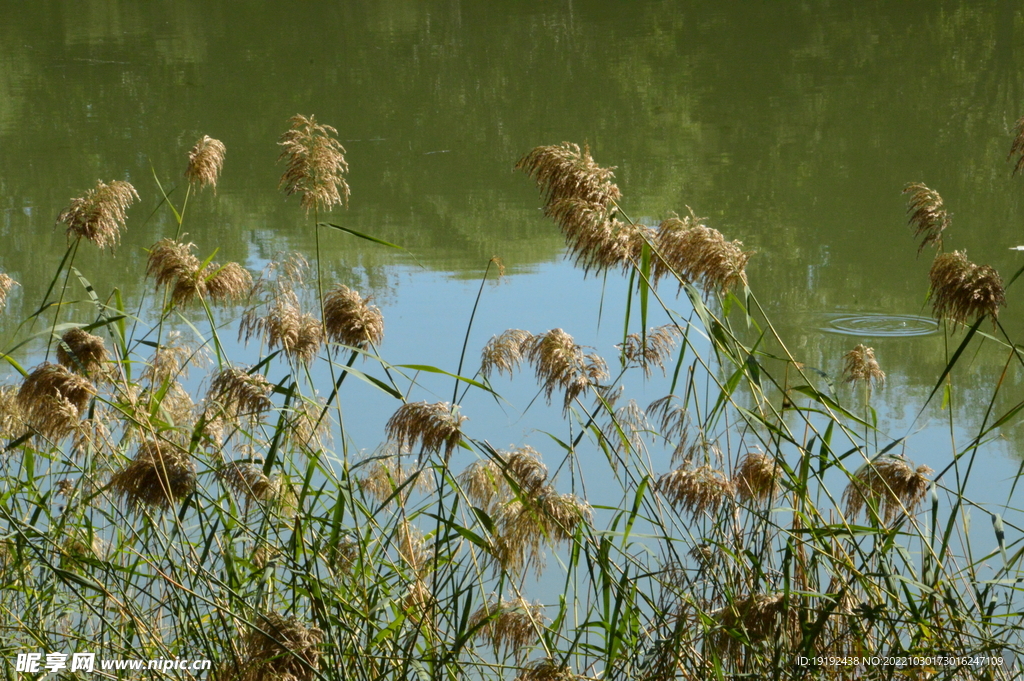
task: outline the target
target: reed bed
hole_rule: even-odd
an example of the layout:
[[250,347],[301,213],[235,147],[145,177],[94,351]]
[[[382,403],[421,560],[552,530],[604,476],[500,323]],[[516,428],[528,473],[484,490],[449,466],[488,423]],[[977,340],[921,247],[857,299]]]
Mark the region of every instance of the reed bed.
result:
[[[873,349],[860,344],[845,356],[845,378],[864,390],[839,391],[788,353],[750,288],[745,267],[753,255],[690,211],[650,227],[630,221],[612,171],[575,144],[537,147],[516,164],[539,186],[546,213],[564,233],[569,257],[587,272],[616,272],[640,318],[628,317],[621,345],[604,351],[579,345],[566,330],[494,330],[474,372],[466,349],[459,367],[414,367],[455,382],[452,401],[430,400],[413,375],[383,359],[385,318],[364,294],[322,277],[307,287],[302,256],[277,261],[255,278],[242,264],[199,260],[216,245],[183,242],[189,191],[217,185],[227,151],[221,142],[204,135],[188,155],[185,200],[177,206],[161,188],[178,228],[150,249],[147,270],[161,301],[155,324],[147,324],[113,291],[88,317],[62,318],[75,252],[83,238],[104,249],[115,245],[140,194],[126,182],[101,183],[60,213],[70,244],[37,314],[56,309],[50,331],[57,361],[23,369],[12,349],[4,354],[14,371],[0,388],[0,427],[4,448],[0,525],[0,654],[95,652],[99,658],[210,659],[211,672],[174,671],[174,675],[244,681],[336,679],[645,679],[1011,679],[1024,644],[1020,527],[965,494],[974,458],[1000,426],[1014,421],[1024,402],[988,417],[969,443],[950,441],[947,468],[937,473],[900,457],[900,444],[875,427],[869,398],[886,377]],[[910,224],[924,245],[937,247],[929,292],[954,348],[929,400],[954,387],[952,370],[988,319],[1001,335],[987,335],[1013,365],[1024,360],[997,320],[1009,287],[993,269],[941,251],[949,220],[937,191],[910,184]],[[299,115],[280,139],[284,194],[298,194],[319,240],[320,212],[348,202],[347,165],[335,129]],[[529,372],[564,428],[543,452],[524,444],[499,451],[473,426],[473,408]],[[374,455],[356,455],[345,438],[344,405],[370,390],[393,398],[394,408]],[[666,395],[644,408],[629,392],[662,374]],[[228,358],[218,337],[229,327],[259,358]],[[970,510],[991,512],[996,540],[964,530]],[[535,576],[562,586],[556,599],[537,601]],[[178,315],[190,319],[191,339],[169,327]],[[15,282],[0,273],[0,308]],[[907,665],[855,662],[875,656]],[[587,495],[588,478],[607,496]],[[667,324],[646,328],[657,312]]]

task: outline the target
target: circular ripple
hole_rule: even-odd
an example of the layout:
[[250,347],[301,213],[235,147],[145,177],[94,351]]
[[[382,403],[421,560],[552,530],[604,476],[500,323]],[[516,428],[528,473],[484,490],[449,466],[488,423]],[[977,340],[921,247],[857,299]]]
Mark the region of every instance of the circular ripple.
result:
[[879,313],[861,313],[854,315],[837,315],[830,318],[823,330],[834,333],[858,336],[889,337],[906,337],[927,335],[937,331],[938,323],[933,319],[911,315],[894,315]]

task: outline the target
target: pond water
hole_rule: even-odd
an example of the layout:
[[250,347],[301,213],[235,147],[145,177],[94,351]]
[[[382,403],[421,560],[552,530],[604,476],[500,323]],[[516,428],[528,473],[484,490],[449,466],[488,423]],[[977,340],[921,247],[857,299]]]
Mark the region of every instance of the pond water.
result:
[[[952,348],[926,303],[930,254],[917,255],[901,191],[908,182],[923,182],[940,192],[954,217],[946,243],[1009,277],[1023,264],[1024,182],[1006,161],[1016,119],[1024,113],[1020,43],[1024,14],[1015,2],[788,3],[638,2],[488,2],[380,0],[374,2],[212,3],[187,0],[154,4],[98,0],[70,5],[51,0],[8,7],[0,33],[0,269],[20,282],[0,320],[4,350],[25,337],[17,324],[35,309],[67,245],[54,217],[99,179],[129,179],[142,195],[114,257],[84,247],[76,265],[104,297],[116,285],[131,302],[149,295],[144,249],[175,230],[153,174],[180,200],[186,151],[205,133],[227,144],[227,160],[219,188],[192,198],[185,229],[201,253],[258,267],[282,252],[314,253],[311,218],[278,191],[277,139],[297,112],[336,127],[347,151],[351,204],[328,219],[403,246],[411,257],[336,232],[323,235],[326,276],[373,296],[389,323],[383,352],[395,362],[430,363],[454,372],[480,275],[494,254],[507,266],[507,282],[487,291],[470,346],[471,358],[490,335],[518,326],[536,332],[560,326],[607,352],[621,326],[624,281],[588,278],[562,262],[563,237],[541,214],[536,188],[511,166],[531,147],[565,141],[587,143],[599,164],[615,167],[625,210],[649,223],[690,207],[710,225],[757,252],[747,267],[752,286],[796,358],[839,379],[843,355],[860,341],[873,346],[889,381],[871,399],[884,431],[915,436],[909,457],[938,469],[948,463],[949,433],[937,405],[918,416]],[[957,371],[954,410],[961,440],[982,419],[977,400],[988,395],[1005,362],[1005,352],[984,347]],[[1014,420],[983,451],[982,478],[1006,481],[1016,472],[1023,431]],[[370,400],[354,409],[363,428],[352,433],[357,448],[374,449],[387,416]],[[1011,287],[1001,320],[1014,338],[1024,335],[1018,292]],[[544,426],[511,417],[496,441],[535,437]],[[1015,367],[1006,377],[1005,404],[1021,400],[1021,374]],[[610,299],[602,331],[598,333],[594,306]],[[39,345],[20,348],[19,361],[29,366]]]

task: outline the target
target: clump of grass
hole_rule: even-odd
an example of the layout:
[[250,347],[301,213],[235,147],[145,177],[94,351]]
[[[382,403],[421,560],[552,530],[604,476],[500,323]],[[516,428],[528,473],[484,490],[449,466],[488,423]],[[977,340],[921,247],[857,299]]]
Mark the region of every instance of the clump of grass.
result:
[[139,197],[134,187],[128,182],[115,180],[109,184],[99,181],[95,188],[87,191],[83,196],[72,199],[68,207],[59,214],[57,221],[66,225],[69,239],[73,236],[91,241],[101,249],[116,245],[125,226],[127,210]]
[[343,175],[349,171],[344,157],[345,149],[337,139],[337,130],[333,127],[316,123],[315,116],[294,115],[290,120],[291,128],[280,137],[279,145],[282,149],[279,159],[286,162],[286,170],[280,182],[280,187],[287,195],[300,194],[302,207],[308,212],[311,208],[330,209],[337,205],[346,205],[351,191]]
[[429,403],[425,402],[405,403],[394,413],[387,423],[386,432],[389,439],[397,444],[399,448],[413,448],[418,442],[425,453],[439,453],[443,446],[445,458],[449,458],[462,439],[461,424],[468,418],[460,414],[450,403]]
[[201,189],[205,186],[211,186],[215,193],[218,180],[222,170],[226,152],[226,146],[220,141],[204,134],[196,143],[187,155],[189,159],[185,175],[188,182],[193,185],[197,185]]
[[188,453],[169,443],[156,440],[147,440],[140,444],[135,457],[128,466],[114,474],[111,479],[111,490],[126,501],[129,508],[140,509],[147,506],[159,509],[167,509],[193,492],[196,486],[196,468]]
[[912,515],[927,492],[931,482],[927,476],[934,472],[929,466],[919,466],[915,469],[906,461],[898,457],[886,456],[870,462],[861,467],[851,479],[843,495],[847,516],[854,517],[867,505],[875,507],[886,524],[890,523],[901,511]]
[[922,183],[911,183],[906,186],[902,193],[910,195],[907,211],[909,215],[909,224],[915,228],[915,238],[922,238],[918,250],[919,254],[926,247],[933,244],[940,252],[942,248],[942,237],[944,230],[948,228],[951,222],[951,218],[943,206],[943,200],[939,194]]
[[965,324],[970,320],[985,315],[990,315],[994,321],[998,316],[999,308],[1006,303],[1003,281],[997,271],[988,266],[980,266],[970,262],[962,251],[939,254],[934,261],[929,274],[931,286],[930,296],[935,316],[948,318],[955,322]]

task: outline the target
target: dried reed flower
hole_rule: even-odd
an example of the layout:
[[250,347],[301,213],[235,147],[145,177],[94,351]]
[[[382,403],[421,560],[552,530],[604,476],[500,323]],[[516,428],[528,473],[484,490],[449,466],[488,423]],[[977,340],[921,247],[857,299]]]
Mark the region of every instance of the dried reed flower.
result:
[[208,298],[215,301],[239,299],[249,291],[252,285],[252,278],[248,271],[236,263],[219,264],[211,262],[204,265],[192,254],[195,244],[183,243],[164,238],[151,248],[147,266],[147,273],[155,278],[157,288],[163,285],[172,285],[172,301],[176,304],[186,304],[197,298]]
[[734,495],[732,484],[722,472],[707,465],[694,469],[689,469],[686,461],[683,466],[659,477],[657,485],[658,489],[674,505],[689,513],[694,520],[703,513],[715,514],[724,502]]
[[507,490],[501,468],[498,464],[490,460],[481,459],[471,463],[458,475],[457,480],[471,502],[475,504],[486,512],[491,513],[497,503],[504,500]]
[[111,435],[107,422],[114,422],[109,413],[97,413],[94,417],[81,420],[74,429],[71,447],[73,455],[80,456],[90,452],[98,453],[102,455],[110,451]]
[[885,523],[889,523],[901,512],[912,514],[927,492],[930,482],[927,476],[934,472],[930,467],[920,466],[915,469],[901,457],[885,456],[863,465],[851,479],[843,495],[847,515],[852,518],[868,503],[876,506]]
[[494,563],[505,570],[517,573],[532,565],[539,576],[544,564],[543,543],[545,539],[553,544],[564,542],[572,539],[580,523],[591,523],[593,514],[590,505],[572,494],[559,494],[551,486],[546,486],[531,496],[520,496],[503,504],[497,514],[491,552]]
[[426,618],[430,617],[430,611],[437,602],[423,578],[418,578],[410,582],[403,604],[403,610],[407,618],[415,624],[419,624]]
[[751,450],[741,460],[732,480],[732,485],[738,497],[743,500],[770,500],[780,488],[780,480],[783,470],[774,457],[768,455],[760,451]]
[[695,216],[692,212],[684,218],[673,217],[662,221],[656,233],[655,244],[658,255],[654,260],[653,279],[658,280],[665,276],[678,275],[682,281],[701,285],[705,291],[725,291],[737,285],[746,285],[745,267],[753,252],[742,251],[742,241],[727,242],[721,233],[700,223],[702,219]]
[[1014,175],[1018,172],[1024,169],[1024,116],[1016,121],[1015,126],[1016,135],[1012,143],[1011,148],[1007,157],[1007,161],[1010,161],[1015,154],[1019,156],[1015,164],[1013,173]]
[[996,320],[1000,306],[1005,304],[1004,285],[997,271],[988,266],[979,266],[969,262],[962,251],[939,254],[934,261],[929,274],[931,285],[930,297],[933,302],[933,312],[938,317],[947,317],[955,322],[967,323],[969,319],[989,314]]
[[845,363],[844,374],[846,382],[860,382],[870,386],[872,382],[877,385],[885,382],[885,374],[881,369],[875,357],[874,349],[860,344],[844,356]]
[[543,605],[529,603],[520,596],[512,600],[501,599],[487,601],[471,615],[468,625],[469,630],[476,629],[476,634],[490,643],[494,647],[496,656],[500,648],[504,647],[518,657],[523,653],[525,648],[537,642],[540,628],[544,626]]
[[[629,451],[640,453],[644,447],[644,434],[653,432],[644,412],[634,400],[629,400],[626,405],[616,410],[612,419],[602,429],[602,434],[615,451],[622,453]],[[614,458],[612,464],[616,466]]]
[[99,181],[94,189],[89,190],[81,197],[72,199],[68,207],[59,214],[56,222],[66,224],[69,240],[72,235],[92,241],[100,248],[116,245],[119,240],[121,230],[124,229],[127,209],[139,197],[135,189],[130,183],[123,181],[112,181],[109,185]]
[[0,386],[0,438],[12,439],[21,435],[28,426],[24,421],[24,417],[17,398],[18,389],[13,386]]
[[240,658],[245,663],[237,677],[241,681],[311,681],[318,676],[320,648],[324,632],[314,627],[308,627],[296,617],[285,617],[273,611],[256,618],[253,626],[244,637]]
[[[797,609],[790,601],[788,608],[784,594],[753,594],[738,598],[718,612],[718,619],[721,626],[712,639],[715,647],[723,656],[738,657],[745,646],[745,641],[751,644],[765,643],[773,648],[800,641],[800,624]],[[744,634],[737,638],[731,633],[738,630]]]
[[608,377],[607,367],[603,359],[595,354],[585,354],[582,347],[575,344],[572,337],[561,329],[554,329],[544,334],[532,337],[524,353],[534,368],[549,403],[552,394],[558,387],[565,391],[563,408],[566,413],[574,400],[588,387],[596,384]]
[[280,485],[278,481],[271,479],[264,474],[262,466],[245,462],[229,462],[218,471],[217,476],[239,495],[244,497],[248,500],[265,501],[271,500],[277,495]]
[[944,208],[941,196],[935,191],[920,183],[911,183],[906,186],[902,193],[910,196],[907,206],[908,223],[915,228],[915,238],[923,237],[919,246],[918,255],[926,246],[933,245],[941,251],[942,245],[942,233],[951,224],[951,217]]
[[611,181],[614,176],[614,168],[604,168],[596,164],[591,156],[589,147],[585,145],[582,151],[577,144],[564,142],[558,145],[536,147],[518,161],[513,168],[521,170],[535,180],[548,206],[564,198],[573,198],[608,206],[621,197],[618,187]]
[[247,343],[253,336],[261,335],[269,350],[280,347],[291,360],[301,365],[308,365],[315,359],[323,340],[323,324],[312,315],[301,313],[298,298],[292,290],[286,290],[275,297],[267,313],[259,316],[257,307],[252,308],[243,315],[239,328],[239,340],[244,339]]
[[433,490],[433,479],[424,473],[422,468],[402,466],[399,462],[389,459],[379,459],[370,466],[368,472],[357,479],[359,487],[366,493],[374,497],[382,503],[396,497],[403,505],[414,488],[427,492]]
[[175,502],[185,498],[194,491],[196,483],[196,469],[187,452],[165,441],[147,440],[139,445],[135,458],[127,467],[114,474],[111,479],[111,489],[115,494],[124,498],[130,508],[140,509],[145,505],[167,510]]
[[101,376],[105,374],[105,364],[109,358],[102,337],[91,334],[80,328],[73,328],[64,333],[58,346],[56,354],[59,363],[79,374]]
[[0,273],[0,312],[5,308],[8,294],[12,288],[19,284],[15,280],[5,273]]
[[518,329],[510,329],[497,336],[492,337],[484,347],[481,354],[481,374],[488,378],[495,367],[500,375],[506,372],[511,376],[514,369],[516,369],[522,361],[533,337],[529,332]]
[[335,543],[327,547],[325,558],[332,569],[337,572],[348,574],[357,563],[360,553],[360,545],[359,541],[351,537],[343,537]]
[[620,347],[627,362],[640,366],[646,377],[650,377],[653,367],[658,367],[665,373],[665,364],[671,353],[675,349],[676,340],[681,334],[677,325],[671,324],[651,329],[641,338],[641,334],[629,334],[624,343],[615,347]]
[[497,504],[508,501],[513,495],[513,490],[509,483],[510,479],[523,497],[532,498],[545,487],[547,480],[547,468],[540,460],[540,455],[531,447],[525,446],[508,452],[499,452],[502,461],[486,460],[479,460],[469,465],[457,478],[471,500],[489,513],[496,509]]
[[343,176],[349,169],[344,157],[345,150],[336,137],[337,131],[334,127],[316,124],[314,115],[308,118],[297,114],[290,119],[291,129],[281,136],[279,144],[282,148],[279,160],[286,160],[286,169],[279,186],[288,196],[297,193],[302,194],[301,205],[307,212],[312,208],[325,208],[329,210],[336,205],[346,205],[351,191]]
[[303,396],[291,405],[289,417],[289,426],[284,434],[283,447],[315,448],[322,448],[325,441],[330,441],[331,435],[330,431],[331,423],[330,415],[325,411],[325,403],[316,397],[307,397]]
[[618,187],[612,181],[614,168],[603,168],[595,163],[587,147],[582,150],[576,144],[562,143],[561,145],[537,147],[517,162],[514,168],[524,171],[535,180],[545,200],[544,215],[555,220],[563,231],[569,249],[575,256],[575,262],[586,270],[619,267],[626,269],[636,263],[646,239],[653,235],[648,229],[636,225],[623,223],[613,217],[620,194]]
[[363,300],[358,292],[343,285],[339,286],[324,296],[324,320],[328,338],[335,342],[359,348],[366,348],[369,344],[378,345],[383,341],[384,329],[383,316],[378,308]]
[[216,374],[211,383],[208,399],[219,402],[228,413],[236,416],[249,415],[256,416],[272,407],[269,395],[274,386],[260,373],[250,373],[241,368],[228,367]]
[[17,400],[22,419],[42,436],[51,439],[60,439],[74,431],[90,400],[97,392],[89,380],[73,373],[60,364],[43,363],[31,372],[19,389]]
[[207,185],[212,186],[215,193],[217,184],[223,165],[226,152],[225,144],[218,140],[205,135],[196,142],[196,143],[188,155],[189,160],[185,175],[186,179],[192,184],[198,184],[200,189]]
[[462,439],[461,424],[468,418],[461,415],[448,403],[428,403],[424,401],[403,404],[392,416],[386,425],[386,435],[401,448],[414,446],[417,442],[421,443],[423,450],[430,453],[438,453],[443,445],[445,449],[445,459],[449,458]]
[[187,377],[190,367],[205,365],[209,358],[205,350],[201,348],[197,349],[190,347],[182,341],[180,331],[172,331],[167,334],[167,339],[154,352],[142,374],[142,378],[154,384],[159,384],[176,379]]
[[61,569],[74,571],[80,568],[82,563],[102,559],[106,551],[106,546],[100,537],[92,535],[81,529],[76,528],[70,532],[59,547],[59,565]]
[[404,518],[398,526],[396,534],[397,550],[400,558],[415,572],[420,575],[424,574],[431,564],[433,557],[432,551],[426,547],[425,541],[421,532]]
[[674,447],[671,461],[673,465],[684,458],[684,454],[690,449],[687,434],[687,427],[690,421],[689,413],[684,406],[677,403],[676,396],[670,394],[651,403],[646,410],[650,418],[657,419],[660,429],[660,435],[666,442]]
[[568,666],[557,662],[550,658],[546,658],[532,663],[520,669],[520,673],[516,676],[514,681],[575,681],[584,678],[573,673]]

